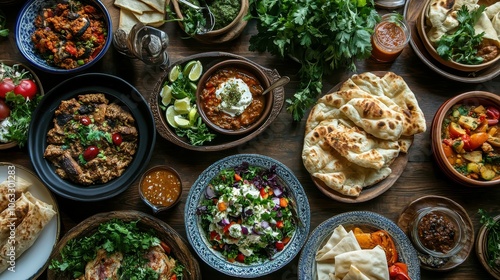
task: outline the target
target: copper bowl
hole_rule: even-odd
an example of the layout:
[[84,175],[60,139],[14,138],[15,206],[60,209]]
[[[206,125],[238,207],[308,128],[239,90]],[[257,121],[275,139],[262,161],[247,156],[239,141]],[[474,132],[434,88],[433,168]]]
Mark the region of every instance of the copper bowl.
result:
[[[488,236],[490,231],[485,224],[480,229],[478,233],[477,238],[475,242],[476,254],[479,260],[483,266],[488,272],[491,275],[496,279],[500,280],[500,267],[490,267],[489,262],[491,257],[488,254]],[[500,214],[492,218],[498,223],[500,219]]]
[[465,176],[456,170],[450,162],[449,162],[442,146],[442,125],[450,109],[456,104],[463,104],[477,106],[481,105],[486,106],[492,105],[500,109],[500,96],[489,92],[481,91],[472,91],[463,93],[448,100],[441,105],[437,111],[433,119],[431,129],[431,140],[433,156],[442,171],[451,179],[455,182],[465,186],[474,187],[488,187],[500,185],[500,179],[491,180],[489,181],[472,179]]
[[223,128],[214,123],[209,119],[204,110],[204,105],[202,95],[206,82],[218,71],[222,69],[235,68],[244,73],[255,77],[260,83],[263,89],[264,90],[270,86],[270,82],[267,76],[261,68],[252,62],[236,59],[232,59],[228,60],[225,60],[216,64],[210,68],[203,74],[198,83],[196,94],[196,101],[199,114],[206,125],[214,131],[221,134],[230,135],[242,135],[250,132],[262,125],[270,113],[273,105],[274,99],[272,92],[268,93],[264,96],[264,107],[262,111],[255,121],[246,126],[242,126],[240,129],[234,130]]
[[[425,0],[426,2],[423,8],[420,13],[419,17],[416,23],[417,30],[420,37],[424,46],[430,55],[436,60],[443,65],[456,70],[467,72],[473,72],[481,70],[486,68],[494,64],[500,60],[500,55],[497,55],[494,59],[477,65],[458,63],[451,60],[446,60],[439,55],[436,50],[434,46],[428,37],[427,34],[430,28],[430,23],[428,23],[427,16],[430,5],[431,0]],[[488,6],[499,1],[497,0],[480,0],[477,4],[483,4]]]
[[[164,165],[158,165],[149,169],[142,175],[139,186],[139,193],[142,200],[156,213],[172,208],[180,201],[182,194],[182,181],[178,172],[172,167]],[[155,189],[157,192],[157,197],[152,198],[147,194],[154,194]],[[155,182],[150,181],[155,179]]]

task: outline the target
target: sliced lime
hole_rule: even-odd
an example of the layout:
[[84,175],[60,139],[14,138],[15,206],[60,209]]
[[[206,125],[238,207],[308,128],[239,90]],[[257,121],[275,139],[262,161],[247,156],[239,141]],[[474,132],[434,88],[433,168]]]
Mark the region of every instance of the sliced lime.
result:
[[199,116],[196,105],[194,105],[189,112],[188,117],[189,120],[191,125],[193,125],[198,117]]
[[175,115],[174,118],[174,120],[178,127],[182,128],[186,128],[190,127],[190,121],[185,118],[179,115]]
[[193,61],[189,61],[184,67],[183,69],[183,73],[186,77],[190,72],[190,71],[192,68],[197,62],[196,60],[191,60]]
[[189,85],[192,91],[195,93],[197,89],[197,84],[193,82],[189,82]]
[[190,111],[191,110],[190,99],[189,97],[185,97],[185,98],[175,100],[174,103],[174,107],[175,111],[179,114],[188,114]]
[[169,105],[172,99],[172,89],[169,85],[165,85],[162,89],[160,93],[160,95],[162,98],[162,104],[166,106]]
[[189,73],[188,77],[190,81],[197,81],[201,76],[203,71],[203,67],[200,61],[196,61],[196,62],[192,67]]
[[174,106],[169,106],[166,111],[166,117],[167,121],[171,127],[172,126],[173,128],[177,128],[177,124],[173,118],[179,114],[175,111]]
[[171,69],[169,73],[168,78],[170,82],[174,82],[178,77],[181,71],[181,68],[178,64]]

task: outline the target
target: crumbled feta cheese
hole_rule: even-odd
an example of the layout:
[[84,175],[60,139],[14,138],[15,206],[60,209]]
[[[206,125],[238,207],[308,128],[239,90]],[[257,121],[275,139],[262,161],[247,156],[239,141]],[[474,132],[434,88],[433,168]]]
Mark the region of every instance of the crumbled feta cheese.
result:
[[7,117],[7,118],[0,122],[0,142],[2,143],[6,143],[11,141],[6,138],[6,136],[7,132],[8,134],[8,129],[12,124],[9,119],[9,117]]

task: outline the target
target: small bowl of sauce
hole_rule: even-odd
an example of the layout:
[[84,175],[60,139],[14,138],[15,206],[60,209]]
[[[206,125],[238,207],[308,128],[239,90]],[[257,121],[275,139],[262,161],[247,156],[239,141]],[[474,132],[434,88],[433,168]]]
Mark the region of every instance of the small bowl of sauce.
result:
[[374,33],[371,38],[372,46],[372,50],[371,57],[377,61],[382,62],[392,62],[399,56],[408,43],[410,38],[410,30],[408,24],[400,14],[394,13],[390,13],[382,16],[381,21],[375,26]]
[[465,223],[461,216],[449,208],[443,207],[430,207],[421,211],[412,224],[410,234],[411,239],[417,250],[423,253],[434,257],[443,258],[451,257],[461,251],[465,245],[467,237],[464,231]]
[[160,165],[151,168],[144,173],[140,181],[139,190],[141,198],[147,205],[151,207],[154,213],[157,213],[171,208],[179,202],[182,194],[182,182],[178,173],[176,170],[168,166]]

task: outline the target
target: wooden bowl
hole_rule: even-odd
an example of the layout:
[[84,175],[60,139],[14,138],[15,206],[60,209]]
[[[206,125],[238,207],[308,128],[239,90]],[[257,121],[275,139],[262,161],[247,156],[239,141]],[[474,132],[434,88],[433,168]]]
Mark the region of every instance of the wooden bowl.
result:
[[[479,260],[483,266],[488,272],[492,276],[496,279],[500,280],[500,267],[491,267],[488,262],[489,262],[490,258],[487,251],[488,245],[487,241],[490,230],[484,224],[480,229],[478,233],[477,238],[475,242],[476,254]],[[497,216],[493,218],[497,223],[500,219],[500,215]]]
[[[241,0],[241,7],[239,12],[235,19],[231,23],[224,27],[219,29],[213,30],[204,34],[195,35],[194,38],[201,42],[208,43],[222,43],[237,38],[241,33],[247,24],[247,21],[243,19],[249,10],[249,0]],[[172,2],[176,15],[179,19],[183,19],[184,17],[180,7],[178,1],[174,0]],[[179,23],[180,27],[184,30],[183,24],[181,20]]]
[[215,74],[220,70],[232,68],[236,69],[242,73],[252,76],[258,81],[264,90],[270,86],[270,82],[265,73],[257,66],[245,60],[229,59],[220,62],[211,67],[203,74],[198,83],[196,94],[196,100],[198,111],[202,119],[208,127],[218,133],[228,135],[242,135],[247,134],[261,126],[267,118],[271,111],[274,100],[273,94],[269,93],[264,96],[264,108],[257,118],[252,123],[235,130],[221,127],[210,120],[203,108],[205,107],[205,102],[202,96],[206,82]]
[[[428,25],[427,16],[430,5],[431,0],[426,0],[423,8],[420,12],[420,14],[416,25],[418,33],[422,41],[425,48],[432,57],[442,64],[453,69],[466,72],[473,72],[482,70],[495,64],[500,60],[500,55],[497,55],[497,57],[487,62],[475,65],[464,64],[455,62],[451,60],[446,60],[441,57],[437,52],[434,46],[428,37],[427,34],[431,27]],[[480,0],[479,4],[489,5],[498,1],[496,0]]]
[[[11,60],[2,60],[0,63],[4,63],[5,65],[10,66],[19,65],[20,69],[24,69],[30,73],[32,78],[35,82],[38,88],[38,91],[37,96],[40,95],[44,95],[44,90],[41,81],[33,70],[27,66],[21,63]],[[0,150],[8,149],[16,146],[19,144],[15,141],[11,141],[11,142],[4,143],[0,143]]]
[[[60,253],[63,247],[72,239],[88,236],[96,232],[100,224],[116,219],[128,222],[137,221],[139,228],[147,231],[152,230],[160,240],[166,243],[171,248],[171,252],[170,256],[174,257],[178,261],[185,267],[183,275],[185,280],[201,280],[201,274],[199,265],[196,259],[189,249],[188,244],[174,229],[164,222],[154,217],[138,211],[132,210],[126,210],[124,211],[115,211],[97,214],[86,219],[68,231],[60,240],[53,251],[50,257],[50,261],[62,259]],[[68,275],[55,273],[53,269],[47,269],[47,280],[75,279]]]
[[466,92],[452,98],[442,104],[438,109],[433,119],[431,127],[431,142],[433,155],[442,172],[455,182],[468,187],[488,187],[500,185],[500,179],[488,181],[471,179],[458,172],[448,160],[442,146],[442,125],[450,109],[456,104],[463,104],[477,106],[482,105],[486,107],[490,105],[500,108],[500,97],[497,95],[489,92],[481,91],[469,91],[471,92]]

